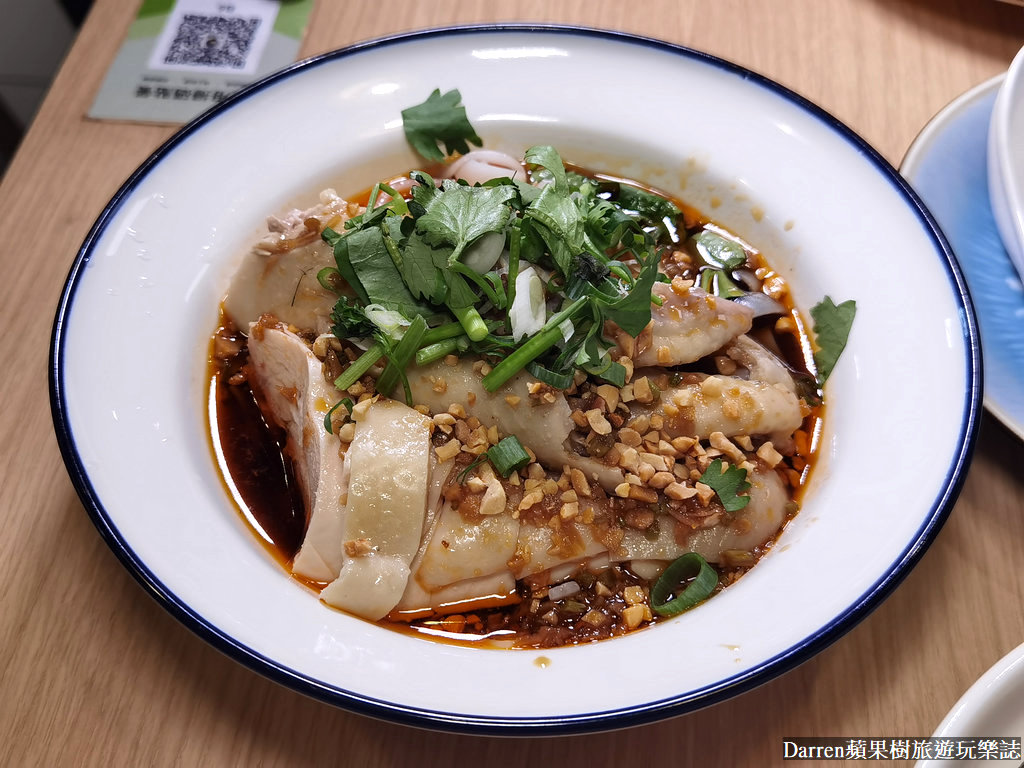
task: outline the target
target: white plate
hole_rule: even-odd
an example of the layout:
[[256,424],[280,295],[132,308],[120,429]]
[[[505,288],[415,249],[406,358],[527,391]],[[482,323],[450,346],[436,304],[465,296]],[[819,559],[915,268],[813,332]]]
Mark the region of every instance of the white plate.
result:
[[[753,687],[807,659],[867,615],[917,561],[952,508],[977,433],[981,364],[974,317],[961,276],[941,234],[902,178],[860,139],[828,115],[770,81],[711,57],[664,43],[601,31],[514,27],[430,31],[365,44],[313,59],[254,85],[180,131],[132,176],[99,217],[70,273],[54,327],[52,400],[57,433],[71,477],[102,535],[144,586],[189,627],[241,662],[300,691],[356,711],[418,725],[490,733],[553,733],[627,726],[696,709]],[[366,187],[377,176],[417,165],[402,135],[399,113],[437,88],[460,87],[471,118],[488,146],[520,151],[532,143],[553,143],[575,162],[641,179],[678,194],[765,251],[806,309],[826,295],[859,304],[848,347],[827,385],[829,407],[820,460],[802,510],[770,554],[733,587],[691,612],[622,639],[547,651],[505,651],[453,646],[396,632],[328,609],[270,558],[229,501],[211,457],[205,414],[207,342],[231,271],[269,213],[314,197],[321,184],[332,183],[344,193]]]
[[[934,734],[935,738],[978,737],[1000,737],[1024,739],[1024,643],[1004,657],[991,668],[968,689],[946,716]],[[982,766],[1020,766],[1020,760],[979,760],[960,764]],[[939,760],[923,760],[916,764],[917,768],[944,768],[950,762]]]
[[949,239],[969,285],[978,312],[985,363],[985,405],[1000,421],[1024,439],[1024,289],[1005,249],[994,220],[990,204],[987,171],[987,141],[993,104],[1003,79],[1001,75],[971,89],[939,112],[927,125],[911,146],[901,166],[901,171],[925,202]]
[[987,149],[988,183],[994,218],[1006,250],[1019,275],[1024,277],[1024,143],[1021,139],[1024,134],[1024,49],[1022,49],[1010,64],[992,110]]

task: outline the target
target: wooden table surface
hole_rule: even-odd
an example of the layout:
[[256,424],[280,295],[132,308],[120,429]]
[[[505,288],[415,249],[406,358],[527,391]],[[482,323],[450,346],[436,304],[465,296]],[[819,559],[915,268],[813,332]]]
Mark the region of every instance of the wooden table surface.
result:
[[[53,314],[68,267],[101,207],[134,168],[173,131],[165,127],[90,121],[84,116],[138,6],[134,0],[98,0],[0,187],[0,338],[5,406],[0,412],[0,762],[4,765],[419,765],[583,766],[615,764],[757,766],[779,764],[783,736],[919,736],[929,734],[969,684],[1024,639],[1024,573],[1019,567],[1024,536],[1024,445],[987,413],[967,482],[948,522],[922,561],[890,598],[855,629],[801,667],[744,695],[694,714],[621,732],[560,738],[510,740],[431,733],[351,715],[287,690],[228,659],[187,630],[144,593],[102,542],[68,481],[53,434],[47,395],[48,342]],[[1024,40],[1024,9],[988,0],[779,0],[537,1],[375,0],[371,3],[318,1],[303,46],[304,56],[393,32],[457,23],[500,21],[548,21],[612,28],[661,38],[708,51],[777,80],[836,114],[896,165],[926,120],[958,94],[1004,70]]]

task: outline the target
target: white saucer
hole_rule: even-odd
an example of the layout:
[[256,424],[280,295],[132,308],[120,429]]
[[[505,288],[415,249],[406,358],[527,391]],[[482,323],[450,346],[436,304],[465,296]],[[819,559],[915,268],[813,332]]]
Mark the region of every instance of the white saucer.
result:
[[[975,737],[1011,737],[1024,738],[1024,643],[999,661],[971,686],[947,715],[933,735],[938,738]],[[968,763],[962,762],[957,765],[1002,766],[1019,766],[1019,760],[987,760]],[[916,763],[916,768],[940,768],[951,764],[947,760],[923,760]]]
[[983,348],[985,407],[1020,437],[1024,439],[1024,289],[999,236],[990,205],[987,176],[987,140],[990,117],[997,92],[1004,76],[1000,75],[963,94],[937,114],[926,126],[909,149],[900,170],[929,208],[948,239],[965,275],[977,311]]

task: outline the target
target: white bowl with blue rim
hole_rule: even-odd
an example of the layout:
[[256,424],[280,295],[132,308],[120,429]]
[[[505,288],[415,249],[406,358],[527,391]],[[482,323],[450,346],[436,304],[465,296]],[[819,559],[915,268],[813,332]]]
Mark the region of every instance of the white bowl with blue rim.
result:
[[[100,215],[71,270],[55,320],[52,355],[52,398],[56,430],[70,475],[100,533],[141,584],[187,626],[235,659],[296,690],[357,712],[419,726],[499,734],[575,732],[633,725],[691,711],[750,689],[806,660],[847,631],[887,595],[920,557],[948,514],[959,491],[976,434],[981,393],[980,350],[971,302],[948,245],[911,189],[879,155],[835,119],[777,84],[714,57],[653,40],[594,30],[513,26],[435,30],[361,44],[300,63],[249,88],[183,128],[134,173]],[[328,609],[269,557],[226,494],[209,446],[207,413],[207,342],[231,273],[267,216],[332,185],[343,194],[364,188],[378,177],[418,165],[403,136],[399,113],[436,89],[458,88],[485,146],[517,152],[534,143],[553,143],[569,161],[639,179],[678,195],[761,249],[786,278],[804,311],[825,296],[858,302],[848,346],[826,387],[828,402],[821,457],[799,513],[771,552],[737,584],[688,613],[628,636],[582,646],[534,651],[463,647],[396,632]]]

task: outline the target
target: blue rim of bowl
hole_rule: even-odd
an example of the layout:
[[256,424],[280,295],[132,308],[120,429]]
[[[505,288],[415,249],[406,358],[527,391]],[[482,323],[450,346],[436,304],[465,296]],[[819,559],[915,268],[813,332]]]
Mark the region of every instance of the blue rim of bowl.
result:
[[[653,38],[585,27],[529,24],[448,26],[369,40],[304,60],[251,84],[191,121],[160,146],[125,182],[103,210],[84,241],[71,268],[58,305],[51,338],[49,381],[51,409],[58,443],[74,487],[101,536],[137,581],[179,621],[223,653],[253,670],[296,691],[356,713],[403,724],[453,732],[511,736],[574,734],[635,726],[690,712],[722,701],[763,684],[806,661],[845,634],[882,602],[921,558],[947,518],[962,487],[979,428],[982,385],[981,350],[975,313],[964,279],[950,247],[932,215],[895,169],[858,135],[826,111],[774,81],[712,55]],[[836,618],[798,643],[746,672],[674,697],[618,709],[561,716],[500,717],[438,711],[401,705],[328,685],[281,664],[238,642],[193,610],[152,573],[115,526],[94,489],[77,450],[66,408],[63,364],[66,324],[81,274],[98,241],[126,199],[145,176],[187,138],[246,98],[308,69],[371,50],[433,38],[499,33],[571,36],[639,46],[703,63],[766,89],[819,120],[855,148],[901,194],[931,238],[959,302],[966,349],[966,394],[958,445],[941,488],[922,526],[888,571]]]

